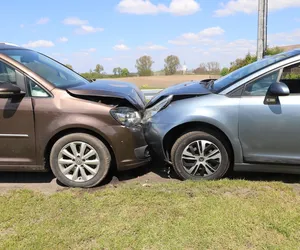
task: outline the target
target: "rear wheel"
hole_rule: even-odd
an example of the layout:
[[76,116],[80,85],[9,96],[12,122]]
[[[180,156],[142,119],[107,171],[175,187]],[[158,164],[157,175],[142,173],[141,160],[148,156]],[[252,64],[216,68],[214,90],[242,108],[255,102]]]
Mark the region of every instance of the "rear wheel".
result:
[[88,134],[78,133],[67,135],[59,139],[54,145],[51,151],[50,158],[50,165],[53,172],[60,182],[67,186],[74,187],[81,187],[86,188],[95,186],[101,182],[107,175],[111,161],[111,156],[106,146],[97,138]]
[[173,146],[171,152],[171,159],[173,163],[175,172],[184,180],[190,179],[191,180],[200,180],[202,179],[213,180],[222,178],[228,170],[230,165],[229,153],[226,147],[226,144],[214,135],[199,131],[193,131],[185,134],[178,139]]

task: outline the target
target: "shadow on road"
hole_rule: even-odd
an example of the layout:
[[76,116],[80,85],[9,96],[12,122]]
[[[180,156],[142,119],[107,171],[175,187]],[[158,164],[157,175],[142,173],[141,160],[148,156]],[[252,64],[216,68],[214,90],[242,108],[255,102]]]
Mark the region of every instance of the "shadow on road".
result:
[[[100,187],[104,187],[109,184],[115,185],[131,181],[152,182],[152,183],[159,182],[166,182],[172,179],[178,180],[178,178],[172,169],[167,165],[163,163],[155,162],[147,166],[132,170],[123,172],[111,172],[102,183]],[[0,175],[0,184],[42,184],[50,184],[55,179],[54,175],[50,172],[43,173],[15,172],[2,172]],[[237,172],[232,174],[229,178],[232,179],[240,179],[250,181],[274,181],[292,184],[300,184],[300,175],[281,174],[265,173],[253,173]],[[56,183],[60,186],[64,186],[58,182]]]
[[0,183],[49,183],[55,178],[52,172],[42,172],[37,173],[29,172],[1,172],[0,175]]
[[265,181],[269,182],[273,181],[286,183],[289,184],[300,184],[300,175],[286,174],[267,173],[247,172],[236,172],[232,174],[230,178],[233,179],[238,179],[250,181]]

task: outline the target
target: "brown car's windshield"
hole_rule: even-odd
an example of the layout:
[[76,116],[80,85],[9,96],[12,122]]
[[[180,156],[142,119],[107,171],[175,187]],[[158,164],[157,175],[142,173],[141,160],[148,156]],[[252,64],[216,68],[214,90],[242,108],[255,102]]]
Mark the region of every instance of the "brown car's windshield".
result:
[[67,89],[65,88],[86,84],[90,82],[65,66],[46,56],[37,52],[28,50],[18,49],[12,49],[10,50],[3,50],[0,52],[6,55],[19,62],[46,80],[53,84],[56,88]]

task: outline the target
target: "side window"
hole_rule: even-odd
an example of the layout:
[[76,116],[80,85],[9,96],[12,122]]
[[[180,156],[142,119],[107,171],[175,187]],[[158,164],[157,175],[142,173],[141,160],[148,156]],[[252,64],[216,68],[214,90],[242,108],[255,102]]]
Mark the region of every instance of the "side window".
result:
[[49,94],[42,88],[32,80],[29,78],[27,78],[28,87],[29,91],[29,95],[32,97],[49,97]]
[[272,83],[277,82],[279,73],[279,71],[276,71],[255,80],[247,85],[246,87],[243,95],[246,96],[265,96],[269,88]]
[[289,87],[291,95],[292,94],[300,94],[300,63],[290,66],[287,67],[283,69],[283,72],[281,76],[280,81],[284,83]]
[[0,84],[6,83],[17,84],[16,77],[16,73],[15,69],[14,69],[8,65],[1,61],[0,62]]

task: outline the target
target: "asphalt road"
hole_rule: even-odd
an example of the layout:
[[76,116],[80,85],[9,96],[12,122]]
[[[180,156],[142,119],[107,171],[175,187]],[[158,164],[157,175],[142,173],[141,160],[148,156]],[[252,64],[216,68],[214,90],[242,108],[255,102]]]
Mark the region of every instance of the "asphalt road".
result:
[[[27,189],[37,191],[46,194],[51,194],[69,189],[69,188],[62,185],[55,178],[52,173],[30,173],[8,172],[0,172],[0,194],[6,193],[13,190],[22,189]],[[145,186],[157,183],[168,182],[175,182],[179,181],[172,170],[169,174],[169,169],[166,165],[159,163],[151,163],[153,164],[130,171],[115,173],[111,173],[99,187],[93,188],[93,190],[101,189],[110,186],[119,186],[125,183],[135,182]],[[293,186],[298,190],[300,190],[300,175],[274,174],[252,173],[236,173],[229,178],[236,179],[243,179],[249,181],[274,181],[286,183]]]

